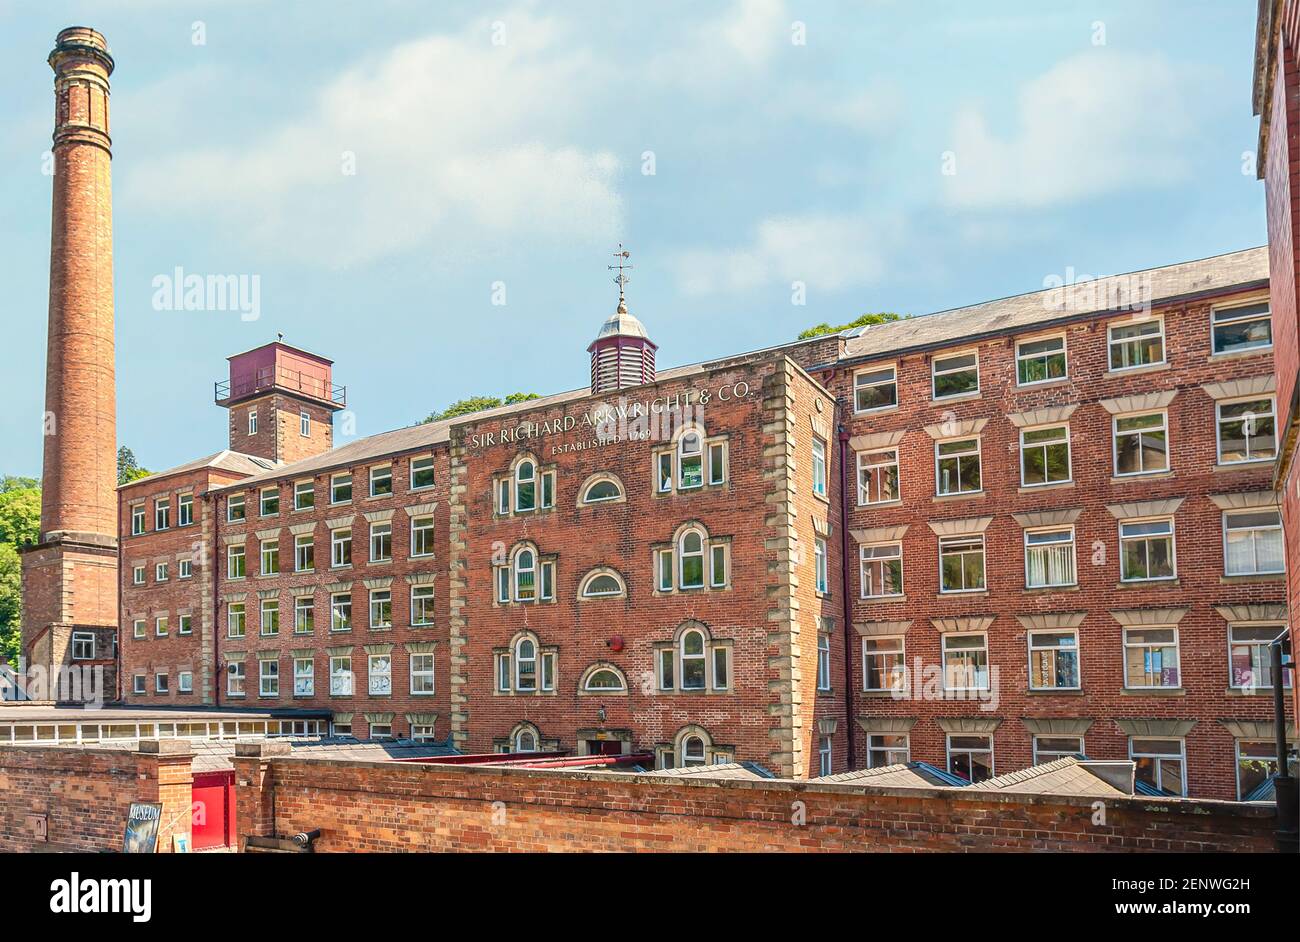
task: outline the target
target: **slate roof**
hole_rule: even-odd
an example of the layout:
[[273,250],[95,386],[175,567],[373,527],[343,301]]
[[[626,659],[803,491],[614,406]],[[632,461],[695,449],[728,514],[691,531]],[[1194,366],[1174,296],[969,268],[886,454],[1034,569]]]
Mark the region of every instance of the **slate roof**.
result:
[[816,783],[837,784],[854,784],[887,787],[960,787],[964,780],[922,762],[914,762],[852,771],[814,778],[809,781]]
[[648,775],[671,777],[711,778],[734,780],[754,780],[771,779],[775,777],[770,771],[758,763],[747,761],[745,762],[720,764],[658,770],[647,772]]
[[207,468],[251,475],[257,475],[279,466],[277,462],[267,459],[230,450],[225,449],[217,453],[182,464],[166,470],[158,471],[124,484],[118,485],[119,489],[163,477]]
[[995,791],[1038,794],[1077,795],[1109,797],[1121,796],[1127,793],[1113,786],[1089,770],[1086,764],[1073,757],[1066,757],[1048,763],[1009,773],[966,786],[972,790]]

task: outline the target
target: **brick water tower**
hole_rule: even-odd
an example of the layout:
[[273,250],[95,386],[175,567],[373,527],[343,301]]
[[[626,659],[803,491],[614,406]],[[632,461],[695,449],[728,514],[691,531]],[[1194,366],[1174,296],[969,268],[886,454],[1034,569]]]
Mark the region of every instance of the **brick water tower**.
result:
[[40,542],[23,550],[23,651],[30,668],[43,668],[51,679],[72,662],[75,635],[78,666],[104,666],[104,690],[86,691],[45,689],[42,695],[59,699],[113,699],[117,609],[116,460],[113,274],[109,78],[115,66],[104,37],[91,28],[77,27],[61,30],[48,60],[55,74],[54,167]]

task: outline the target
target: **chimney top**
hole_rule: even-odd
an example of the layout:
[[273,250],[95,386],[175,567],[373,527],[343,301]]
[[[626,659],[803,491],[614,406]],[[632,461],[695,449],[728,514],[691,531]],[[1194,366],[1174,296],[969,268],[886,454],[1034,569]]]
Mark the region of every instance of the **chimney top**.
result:
[[55,48],[51,52],[49,58],[50,65],[57,70],[56,57],[81,54],[97,60],[110,76],[114,68],[114,61],[109,51],[107,42],[103,34],[92,28],[83,26],[72,26],[62,30],[57,34]]

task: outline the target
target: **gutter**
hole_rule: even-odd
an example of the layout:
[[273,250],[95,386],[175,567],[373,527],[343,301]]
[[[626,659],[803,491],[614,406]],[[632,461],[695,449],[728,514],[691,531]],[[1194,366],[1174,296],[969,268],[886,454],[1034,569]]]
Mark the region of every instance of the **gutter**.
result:
[[[849,571],[851,554],[848,512],[848,497],[850,490],[848,483],[849,467],[847,459],[850,435],[845,423],[837,421],[839,447],[840,479],[841,555],[843,633],[844,637],[844,703],[847,737],[847,759],[849,770],[856,770],[856,752],[853,725],[853,687],[850,597],[850,582]],[[836,403],[837,412],[842,416],[844,408],[837,397]]]

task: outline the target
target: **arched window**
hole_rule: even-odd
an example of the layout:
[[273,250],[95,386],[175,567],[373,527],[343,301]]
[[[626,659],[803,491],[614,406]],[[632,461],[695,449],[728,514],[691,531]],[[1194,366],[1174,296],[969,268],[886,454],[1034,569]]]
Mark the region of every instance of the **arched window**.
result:
[[682,743],[681,758],[681,763],[683,767],[701,766],[706,764],[706,748],[702,737],[692,735],[685,738]]
[[520,691],[535,691],[537,684],[537,651],[535,642],[529,638],[522,638],[517,642],[515,650],[515,690]]
[[516,735],[513,750],[515,752],[534,752],[538,751],[538,746],[536,734],[530,729],[525,728],[519,730]]
[[580,595],[584,598],[618,597],[625,594],[625,586],[620,576],[611,570],[604,569],[594,571],[587,576],[582,584]]
[[698,432],[688,431],[680,438],[678,446],[678,489],[688,489],[703,486],[703,453],[702,438]]
[[515,471],[515,512],[534,510],[536,506],[536,479],[537,475],[536,466],[533,461],[526,459],[518,464]]
[[537,596],[536,573],[536,556],[530,548],[523,548],[516,554],[514,568],[515,597],[516,601],[534,601]]
[[606,478],[595,481],[584,492],[583,503],[592,503],[615,500],[622,498],[622,492],[618,484],[613,480]]
[[698,530],[687,530],[681,537],[679,543],[679,584],[682,589],[700,588],[704,587],[704,538]]
[[705,640],[702,632],[692,629],[683,634],[680,641],[681,683],[682,689],[704,689],[706,685],[706,671]]
[[584,690],[594,692],[621,692],[626,690],[626,685],[624,679],[616,670],[606,667],[601,667],[590,672],[584,685]]

